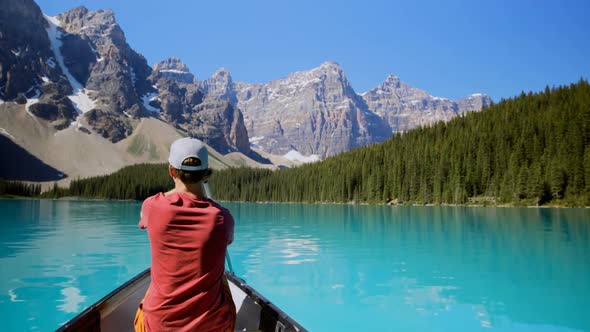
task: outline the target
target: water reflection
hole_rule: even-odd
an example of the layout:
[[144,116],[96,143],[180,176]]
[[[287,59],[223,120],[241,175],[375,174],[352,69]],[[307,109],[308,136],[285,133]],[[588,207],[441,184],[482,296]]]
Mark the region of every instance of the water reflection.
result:
[[64,303],[58,306],[59,309],[67,313],[77,313],[81,311],[81,304],[85,303],[86,297],[82,295],[80,289],[73,287],[67,287],[63,289],[62,288],[61,293],[65,298],[59,301]]

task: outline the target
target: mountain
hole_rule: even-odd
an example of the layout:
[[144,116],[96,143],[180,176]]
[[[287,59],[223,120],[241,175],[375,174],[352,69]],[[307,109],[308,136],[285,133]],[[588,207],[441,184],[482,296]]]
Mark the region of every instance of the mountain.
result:
[[[45,16],[32,0],[0,0],[0,133],[3,137],[0,151],[16,162],[34,163],[44,173],[43,178],[54,180],[66,176],[73,177],[98,175],[112,172],[126,165],[145,162],[165,162],[170,143],[182,135],[192,135],[202,139],[215,150],[243,154],[226,158],[222,155],[212,165],[220,168],[242,165],[257,167],[276,167],[267,160],[250,149],[247,134],[240,111],[225,101],[204,99],[188,69],[179,59],[172,58],[155,66],[154,70],[148,66],[146,59],[130,47],[111,10],[90,11],[82,6],[53,17]],[[22,169],[3,169],[0,178],[17,178],[38,181],[39,177],[26,174],[32,167]],[[293,166],[292,162],[286,161],[285,166]],[[261,165],[258,161],[265,162],[269,165]]]
[[235,105],[243,112],[245,124],[254,145],[273,154],[284,155],[295,152],[308,156],[317,155],[322,158],[358,147],[382,141],[390,136],[391,130],[383,120],[369,110],[364,100],[355,93],[340,66],[333,62],[326,62],[317,68],[307,71],[296,72],[285,78],[276,80],[263,84],[251,84],[233,81],[229,73],[224,69],[218,70],[211,78],[200,82],[200,87],[207,96],[226,100]]
[[235,152],[239,152],[263,163],[270,163],[270,161],[251,150],[247,131],[244,122],[243,116],[239,109],[227,101],[220,98],[205,98],[189,68],[178,58],[169,58],[153,66],[153,71],[149,79],[157,89],[157,93],[149,96],[150,101],[148,106],[161,109],[163,118],[193,137],[199,138],[217,150],[225,154]]
[[[87,124],[93,131],[115,143],[131,135],[135,124],[132,119],[148,116],[160,117],[159,111],[163,109],[163,115],[170,123],[203,140],[218,150],[226,153],[236,151],[248,154],[253,154],[249,146],[247,133],[239,110],[234,110],[232,106],[209,100],[199,108],[194,108],[204,101],[193,76],[185,65],[178,58],[170,58],[150,68],[143,56],[131,49],[111,10],[90,11],[82,6],[53,17],[44,17],[34,2],[28,1],[30,6],[8,16],[15,20],[19,13],[23,15],[32,34],[41,36],[35,45],[29,45],[28,36],[15,40],[9,39],[13,43],[2,55],[15,57],[17,52],[7,52],[12,49],[17,50],[39,49],[47,64],[34,71],[27,71],[32,77],[15,82],[12,77],[20,75],[14,68],[34,68],[38,61],[33,55],[25,62],[19,59],[5,62],[10,65],[6,75],[7,97],[19,97],[11,91],[31,91],[23,98],[30,113],[56,123],[55,129],[64,129],[76,120],[79,114],[84,116],[76,122]],[[160,102],[159,107],[152,104],[153,98]],[[12,28],[15,23],[8,22],[7,27]],[[50,72],[54,63],[54,73]],[[14,31],[7,30],[6,35]]]
[[418,126],[430,125],[440,121],[447,121],[468,111],[477,111],[492,104],[490,98],[484,94],[474,94],[462,100],[452,101],[445,98],[436,97],[402,82],[395,75],[391,75],[381,84],[360,96],[353,90],[342,69],[336,62],[326,62],[311,70],[296,72],[285,78],[261,84],[251,84],[234,81],[228,71],[224,68],[219,69],[210,78],[199,82],[199,88],[208,97],[226,100],[240,109],[243,113],[251,144],[263,150],[274,154],[285,155],[297,154],[314,158],[323,158],[358,147],[382,141],[391,136],[392,132],[403,132]]
[[112,10],[89,11],[86,7],[78,7],[53,17],[44,15],[33,0],[0,0],[0,134],[9,139],[3,141],[2,150],[23,160],[35,160],[50,176],[89,176],[106,172],[132,163],[165,161],[167,146],[173,138],[188,135],[199,138],[224,155],[231,155],[222,165],[253,165],[267,167],[274,161],[278,167],[319,160],[355,148],[386,140],[392,133],[441,120],[447,120],[470,109],[478,109],[490,103],[485,95],[473,95],[464,100],[454,102],[430,96],[425,92],[406,85],[393,76],[378,87],[361,96],[354,91],[343,70],[336,62],[326,62],[314,69],[292,73],[286,77],[265,83],[255,84],[234,81],[228,71],[223,68],[207,79],[198,81],[183,62],[174,56],[150,67],[144,57],[129,46]]
[[199,88],[206,95],[214,98],[226,100],[234,105],[238,105],[237,90],[244,86],[248,86],[248,84],[240,83],[235,84],[230,74],[226,69],[222,67],[215,72],[212,76],[204,81],[199,82]]
[[464,113],[470,111],[478,111],[484,108],[489,107],[493,104],[492,100],[488,95],[481,93],[474,93],[463,99],[457,100],[456,102],[460,113]]
[[362,95],[370,110],[382,117],[387,122],[394,132],[404,132],[416,127],[434,124],[439,121],[447,121],[458,115],[462,114],[468,111],[478,111],[485,107],[491,105],[491,100],[486,94],[474,94],[462,100],[454,101],[448,99],[433,96],[424,91],[411,86],[403,82],[396,76],[392,74],[388,76],[384,82]]
[[176,81],[180,83],[184,83],[189,84],[196,83],[196,80],[194,76],[190,71],[187,65],[182,62],[179,58],[175,57],[171,57],[158,63],[153,66],[153,70],[159,72],[161,76]]
[[[133,50],[126,41],[124,33],[116,21],[112,10],[90,11],[84,7],[78,7],[52,18],[48,18],[51,31],[55,30],[54,52],[58,58],[63,56],[63,65],[74,91],[78,90],[79,102],[74,101],[79,111],[85,115],[85,119],[93,129],[112,142],[116,142],[130,135],[133,130],[129,118],[136,118],[147,115],[147,111],[142,102],[142,97],[154,90],[147,80],[152,70],[143,56]],[[61,41],[61,47],[57,47]]]
[[72,88],[65,78],[61,66],[58,65],[47,30],[49,30],[49,24],[36,4],[31,0],[1,0],[0,9],[0,103],[11,101],[20,105],[26,105],[27,109],[32,115],[51,122],[57,128],[65,128],[76,118],[76,112],[72,103],[66,96],[72,94]]
[[2,40],[0,78],[0,94],[3,100],[26,104],[26,108],[31,114],[49,122],[58,130],[66,128],[75,121],[84,122],[97,133],[114,143],[130,135],[133,129],[128,117],[140,117],[147,113],[141,102],[141,96],[153,90],[146,78],[152,72],[145,58],[130,48],[125,39],[124,33],[116,22],[113,12],[109,10],[91,12],[82,6],[54,17],[44,16],[37,5],[32,0],[2,0],[2,23],[0,33],[5,36]]

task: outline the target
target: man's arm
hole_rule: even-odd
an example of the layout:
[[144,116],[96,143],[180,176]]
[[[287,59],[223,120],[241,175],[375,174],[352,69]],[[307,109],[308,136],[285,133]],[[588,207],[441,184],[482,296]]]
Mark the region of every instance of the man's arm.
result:
[[148,198],[143,202],[142,207],[140,211],[140,220],[138,225],[140,229],[145,229],[148,227],[150,203],[153,198],[153,196]]
[[235,222],[233,217],[229,211],[230,210],[224,209],[224,215],[226,228],[227,236],[227,243],[228,245],[234,242],[234,230]]

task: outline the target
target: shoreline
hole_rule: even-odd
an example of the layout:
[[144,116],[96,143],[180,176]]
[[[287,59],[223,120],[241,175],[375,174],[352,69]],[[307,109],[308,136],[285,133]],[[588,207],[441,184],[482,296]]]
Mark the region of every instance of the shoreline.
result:
[[[404,204],[400,203],[393,204],[389,203],[349,202],[308,202],[286,201],[241,201],[221,200],[214,200],[217,202],[242,203],[271,204],[317,204],[330,205],[375,206],[389,206],[393,207],[402,206],[431,207],[486,207],[509,208],[571,208],[590,209],[590,206],[570,206],[557,204],[555,205],[520,205],[508,203],[500,204],[453,204],[443,203],[439,204],[429,203],[425,204],[413,203]],[[47,200],[81,201],[102,201],[125,202],[143,202],[143,200],[125,199],[88,198],[72,196],[55,198],[51,198],[10,195],[0,195],[0,199],[10,200],[11,199]]]
[[502,204],[490,204],[486,205],[482,204],[446,204],[448,203],[434,204],[430,203],[426,204],[416,204],[418,203],[405,204],[372,203],[361,202],[363,203],[351,202],[344,202],[346,203],[338,202],[286,202],[264,201],[248,202],[250,201],[239,201],[215,200],[220,202],[243,203],[272,204],[313,204],[336,205],[348,205],[371,206],[389,206],[393,207],[402,206],[408,207],[412,206],[421,207],[489,207],[512,208],[573,208],[590,209],[590,206],[578,206],[556,205],[524,205]]

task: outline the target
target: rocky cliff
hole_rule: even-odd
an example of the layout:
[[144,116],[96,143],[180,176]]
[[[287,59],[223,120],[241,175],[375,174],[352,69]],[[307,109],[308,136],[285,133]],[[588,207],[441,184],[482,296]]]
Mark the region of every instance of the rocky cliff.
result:
[[[94,103],[91,109],[79,107],[85,115],[87,120],[96,131],[101,132],[103,136],[115,142],[129,135],[131,126],[127,117],[140,117],[148,114],[146,106],[142,103],[142,97],[155,91],[147,79],[151,73],[151,69],[143,56],[136,52],[128,45],[123,31],[117,23],[113,12],[109,10],[90,11],[84,7],[78,7],[55,17],[54,22],[65,31],[61,38],[64,63],[75,80],[81,85]],[[114,122],[122,122],[121,126],[107,126],[103,124]],[[104,121],[103,116],[107,116],[113,121]]]
[[383,120],[368,110],[366,103],[355,93],[340,66],[333,62],[326,62],[317,68],[307,71],[296,72],[285,78],[262,84],[250,84],[233,81],[229,73],[223,69],[216,72],[209,80],[199,82],[201,89],[209,97],[223,99],[236,105],[244,113],[244,120],[252,143],[269,153],[284,155],[295,150],[306,156],[312,155],[329,156],[361,146],[382,141],[390,136],[391,130]]
[[[57,130],[66,128],[80,116],[94,131],[114,143],[123,139],[133,132],[132,119],[147,116],[161,117],[175,126],[199,137],[221,151],[238,151],[247,154],[251,153],[242,115],[237,108],[209,100],[203,106],[203,95],[188,67],[177,58],[171,58],[155,65],[153,70],[147,64],[146,59],[130,47],[111,10],[90,11],[84,7],[78,7],[54,17],[44,16],[37,5],[32,1],[1,0],[0,24],[0,98],[4,101],[12,101],[24,104],[31,114],[52,123]],[[192,114],[199,111],[205,113],[198,117]],[[207,129],[195,127],[205,125]]]
[[70,99],[65,97],[72,93],[72,87],[64,77],[64,73],[58,63],[57,58],[53,51],[52,42],[48,33],[51,29],[50,25],[36,4],[31,0],[0,0],[0,103],[9,102],[26,105],[27,110],[32,114],[52,123],[55,128],[66,128],[76,116],[76,112]]
[[0,30],[0,96],[3,100],[26,104],[26,108],[31,114],[52,123],[56,129],[65,129],[80,115],[84,114],[84,119],[94,130],[114,143],[130,135],[131,124],[127,117],[138,117],[148,114],[140,97],[154,90],[146,79],[152,71],[143,56],[132,50],[127,43],[123,32],[116,22],[114,15],[110,10],[92,12],[83,7],[79,7],[54,17],[44,16],[37,5],[32,0],[2,0]]
[[458,115],[471,110],[478,111],[492,102],[486,94],[473,94],[465,99],[454,101],[444,98],[436,97],[402,82],[395,75],[391,75],[381,84],[360,96],[353,90],[340,66],[333,62],[327,62],[314,69],[294,73],[285,78],[261,84],[251,84],[234,81],[228,71],[222,68],[214,73],[212,77],[199,82],[199,88],[207,97],[225,100],[238,107],[244,113],[244,119],[252,144],[270,153],[284,155],[294,150],[306,156],[317,155],[323,158],[356,147],[378,142],[386,139],[396,132],[403,132],[419,126],[429,125],[439,121],[447,121]]
[[38,6],[31,0],[0,0],[0,99],[7,101],[15,100],[19,93],[32,92],[30,88],[38,86],[43,83],[41,77],[50,77],[56,80],[61,74],[60,68],[56,68],[50,46],[46,30],[47,23]]
[[194,76],[190,71],[188,67],[179,58],[175,57],[171,57],[158,63],[153,66],[153,70],[160,73],[159,77],[163,77],[171,79],[180,83],[192,84],[196,84],[196,80]]
[[459,112],[463,113],[471,111],[479,111],[486,107],[491,106],[492,100],[488,95],[481,93],[473,93],[465,98],[456,101]]
[[483,107],[487,106],[491,103],[491,99],[487,95],[481,94],[474,94],[463,100],[453,101],[443,98],[433,96],[424,91],[411,86],[403,82],[395,75],[389,75],[384,82],[373,89],[361,95],[371,110],[387,121],[393,132],[404,132],[418,126],[423,126],[430,125],[439,121],[447,121],[458,115],[468,111],[479,111]]
[[248,133],[244,124],[243,116],[239,109],[221,98],[204,98],[194,77],[186,65],[177,58],[170,58],[153,66],[153,72],[150,79],[158,90],[157,95],[151,96],[152,101],[149,105],[161,109],[163,117],[169,122],[180,128],[193,137],[199,138],[223,154],[234,152],[240,152],[259,161],[264,161],[250,149]]

